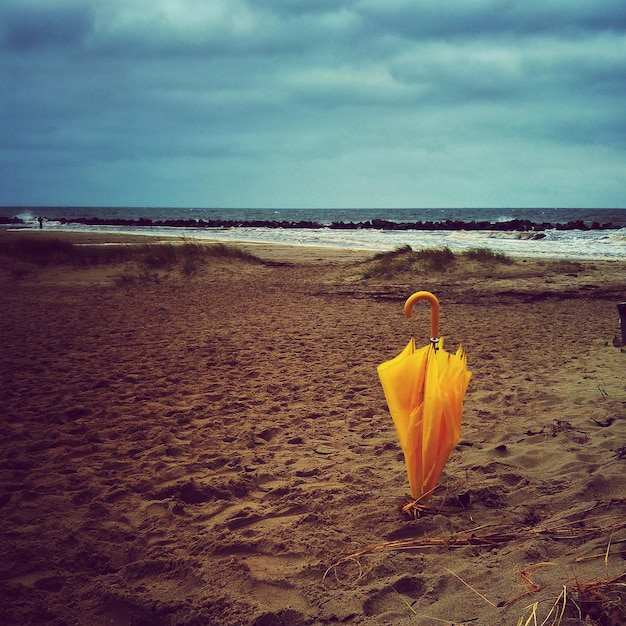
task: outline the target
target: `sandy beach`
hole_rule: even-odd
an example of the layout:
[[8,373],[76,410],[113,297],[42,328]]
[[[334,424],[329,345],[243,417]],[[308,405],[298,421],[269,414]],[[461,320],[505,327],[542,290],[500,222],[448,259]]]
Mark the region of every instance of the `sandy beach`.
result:
[[[130,275],[128,262],[82,267],[57,264],[30,267],[0,256],[0,441],[0,623],[10,625],[253,626],[504,624],[544,623],[626,625],[626,349],[621,349],[617,302],[626,301],[626,261],[587,262],[523,259],[500,266],[458,261],[447,270],[366,277],[373,263],[367,253],[324,249],[242,245],[264,263],[217,257],[190,275],[175,267]],[[376,372],[376,366],[398,354],[412,334],[420,346],[428,341],[429,307],[420,305],[411,321],[401,314],[404,300],[416,290],[431,290],[441,301],[441,329],[448,351],[464,346],[473,376],[465,400],[461,439],[450,457],[427,513],[415,520],[399,512],[398,503],[409,493],[404,461]],[[126,237],[86,234],[64,236],[84,245],[129,242]]]

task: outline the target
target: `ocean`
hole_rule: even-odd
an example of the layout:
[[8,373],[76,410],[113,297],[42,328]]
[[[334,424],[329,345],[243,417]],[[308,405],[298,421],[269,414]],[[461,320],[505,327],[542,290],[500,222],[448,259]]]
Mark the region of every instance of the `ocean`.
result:
[[[48,231],[87,231],[170,235],[228,243],[249,242],[329,247],[382,252],[409,245],[414,249],[446,246],[455,252],[475,248],[486,248],[515,257],[551,257],[608,260],[626,257],[626,209],[515,208],[395,209],[266,209],[131,207],[0,207],[0,222],[17,218],[21,223],[2,225],[8,229],[39,228],[39,217],[43,218],[43,228]],[[168,221],[168,226],[155,223]]]

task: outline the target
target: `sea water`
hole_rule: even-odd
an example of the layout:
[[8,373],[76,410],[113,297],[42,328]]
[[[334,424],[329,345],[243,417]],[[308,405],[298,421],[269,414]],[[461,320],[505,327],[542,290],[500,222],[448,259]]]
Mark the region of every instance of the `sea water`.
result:
[[[272,243],[305,246],[317,246],[371,251],[390,251],[406,244],[415,249],[446,246],[455,252],[475,248],[487,248],[510,256],[604,259],[626,258],[626,209],[503,208],[411,209],[227,209],[144,207],[0,207],[0,216],[21,218],[26,228],[39,228],[38,217],[44,218],[44,229],[51,231],[88,231],[169,235],[224,242]],[[335,222],[354,223],[371,221],[376,219],[398,223],[459,221],[466,223],[486,221],[494,224],[515,220],[528,220],[537,225],[548,223],[554,225],[580,221],[590,227],[594,222],[603,225],[611,223],[612,227],[589,230],[549,228],[536,232],[462,229],[422,230],[389,230],[369,228],[349,229],[328,228]],[[231,220],[237,222],[261,221],[312,222],[320,224],[321,228],[279,228],[238,226],[226,228],[190,228],[186,227],[86,225],[77,223],[61,223],[61,219],[70,219],[97,218],[104,220],[137,220],[144,218],[151,221],[174,220]]]

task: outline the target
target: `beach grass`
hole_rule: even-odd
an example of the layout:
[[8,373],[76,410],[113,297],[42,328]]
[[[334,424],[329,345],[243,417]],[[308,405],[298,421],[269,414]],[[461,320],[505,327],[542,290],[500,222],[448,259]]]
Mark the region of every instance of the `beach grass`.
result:
[[513,259],[500,252],[495,252],[487,248],[476,248],[456,253],[447,246],[440,247],[424,248],[414,251],[409,244],[388,252],[374,254],[368,262],[368,266],[363,275],[364,278],[387,278],[403,272],[444,272],[451,268],[460,260],[477,262],[482,266],[492,267],[499,264],[509,265],[514,263]]
[[204,265],[212,260],[234,260],[252,263],[264,263],[261,259],[250,253],[237,247],[220,244],[200,244],[186,240],[181,243],[90,245],[80,245],[60,238],[19,236],[14,238],[4,238],[0,240],[0,257],[12,264],[14,277],[20,277],[32,272],[34,268],[68,265],[80,268],[130,263],[141,269],[137,273],[143,275],[147,272],[161,270],[171,270],[178,267],[186,275],[193,275]]
[[488,248],[472,248],[463,252],[462,256],[467,259],[476,261],[480,263],[490,265],[501,264],[510,265],[514,263],[513,259],[502,252],[494,251]]

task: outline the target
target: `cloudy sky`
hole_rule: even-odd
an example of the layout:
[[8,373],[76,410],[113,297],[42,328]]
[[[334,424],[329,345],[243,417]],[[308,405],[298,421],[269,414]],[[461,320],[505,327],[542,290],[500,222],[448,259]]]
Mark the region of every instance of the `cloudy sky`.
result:
[[626,0],[0,0],[0,205],[127,205],[229,207],[512,207],[537,206],[626,207]]

